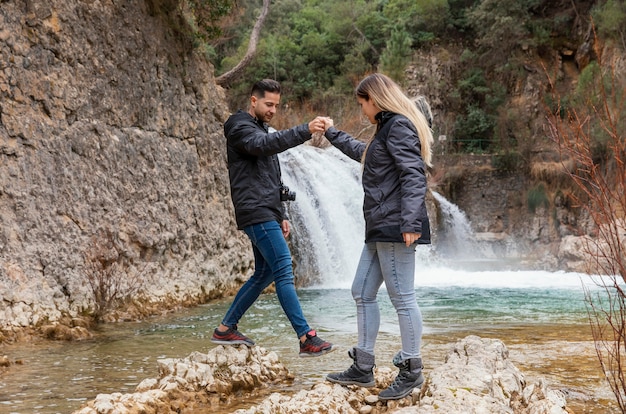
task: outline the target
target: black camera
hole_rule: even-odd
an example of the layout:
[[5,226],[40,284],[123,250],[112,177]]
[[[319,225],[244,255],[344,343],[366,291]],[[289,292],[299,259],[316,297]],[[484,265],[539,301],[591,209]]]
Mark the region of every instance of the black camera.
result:
[[296,197],[296,193],[292,191],[290,191],[288,187],[284,185],[282,185],[280,189],[280,200],[283,201],[295,201]]

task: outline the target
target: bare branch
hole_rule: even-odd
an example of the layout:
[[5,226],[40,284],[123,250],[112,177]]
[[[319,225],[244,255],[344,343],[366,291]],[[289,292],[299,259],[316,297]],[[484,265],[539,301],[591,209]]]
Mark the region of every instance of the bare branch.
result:
[[219,76],[215,80],[216,84],[227,88],[243,71],[252,60],[256,53],[258,43],[261,29],[269,12],[270,0],[263,0],[263,5],[262,10],[252,30],[247,51],[245,55],[237,65],[230,70]]
[[[560,107],[549,116],[549,134],[558,145],[563,160],[574,163],[574,168],[566,169],[579,193],[574,196],[576,202],[585,209],[595,226],[594,233],[591,237],[585,237],[583,247],[590,264],[590,271],[601,276],[589,276],[599,289],[595,292],[585,287],[585,296],[592,333],[599,362],[621,412],[626,412],[626,306],[626,253],[626,145],[624,109],[626,102],[626,87],[623,76],[615,73],[615,69],[606,65],[598,58],[599,69],[590,90],[584,94],[584,103],[568,110],[566,116],[562,116]],[[599,156],[594,149],[599,147],[602,151]]]
[[353,24],[352,27],[361,37],[363,41],[367,43],[374,56],[378,56],[380,55],[379,53],[365,35],[356,25],[357,24]]

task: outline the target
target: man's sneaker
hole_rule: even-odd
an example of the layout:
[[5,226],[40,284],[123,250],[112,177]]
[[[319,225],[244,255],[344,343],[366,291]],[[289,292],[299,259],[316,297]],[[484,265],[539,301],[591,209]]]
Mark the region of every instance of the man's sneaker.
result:
[[254,341],[242,334],[237,330],[237,326],[233,326],[235,327],[230,327],[227,331],[221,332],[216,328],[213,333],[211,341],[218,344],[226,345],[230,345],[243,344],[249,346],[254,346]]
[[312,330],[306,334],[306,338],[305,342],[300,342],[300,349],[299,356],[302,357],[319,356],[327,353],[332,351],[333,344],[325,341],[318,337],[315,330]]

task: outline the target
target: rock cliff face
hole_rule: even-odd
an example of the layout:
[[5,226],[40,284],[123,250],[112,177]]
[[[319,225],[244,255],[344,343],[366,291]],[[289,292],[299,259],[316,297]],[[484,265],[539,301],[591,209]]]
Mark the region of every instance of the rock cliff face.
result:
[[[509,133],[524,143],[512,152],[519,151],[518,158],[498,158],[503,154],[462,154],[448,150],[452,145],[446,137],[454,124],[456,114],[448,109],[445,102],[453,93],[454,72],[463,67],[462,48],[448,45],[417,53],[407,72],[407,91],[411,96],[422,95],[429,97],[434,116],[435,145],[434,150],[434,164],[429,185],[461,209],[470,221],[478,243],[485,242],[499,256],[518,260],[523,267],[550,270],[563,270],[592,273],[601,271],[595,264],[595,257],[589,254],[584,242],[597,234],[597,227],[585,209],[571,199],[571,193],[576,193],[576,187],[566,172],[566,166],[573,164],[566,153],[561,154],[549,135],[546,121],[547,109],[545,105],[546,95],[551,89],[548,73],[557,74],[558,88],[565,97],[577,80],[595,52],[593,37],[583,35],[591,32],[577,23],[571,30],[573,34],[567,46],[562,45],[542,54],[520,49],[525,75],[517,78],[502,108],[513,108],[512,112],[520,115],[508,123]],[[626,60],[619,48],[601,42],[597,46],[604,63],[619,77],[625,73]]]
[[[159,17],[151,14],[146,1],[18,0],[0,3],[0,330],[9,337],[25,328],[58,323],[75,326],[81,314],[90,314],[96,308],[94,282],[119,290],[107,299],[123,298],[132,292],[136,312],[152,312],[182,304],[194,304],[233,290],[239,276],[246,274],[252,264],[248,245],[235,227],[229,193],[222,125],[228,114],[220,88],[215,86],[212,68],[208,61],[185,45]],[[115,272],[89,275],[84,258],[95,257]]]

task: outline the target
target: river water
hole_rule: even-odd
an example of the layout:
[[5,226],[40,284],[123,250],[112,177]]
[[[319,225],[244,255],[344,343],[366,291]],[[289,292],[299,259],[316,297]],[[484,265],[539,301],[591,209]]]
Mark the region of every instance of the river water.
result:
[[[604,381],[594,352],[579,275],[532,271],[518,272],[506,271],[472,272],[431,269],[418,279],[416,290],[424,321],[423,354],[426,370],[441,363],[451,344],[467,335],[502,339],[509,349],[511,359],[530,380],[540,377],[546,378],[551,387],[566,391],[577,413],[610,413],[612,397]],[[182,358],[194,351],[206,352],[215,346],[209,340],[212,329],[219,323],[228,305],[228,299],[140,322],[103,325],[94,340],[75,343],[36,343],[5,347],[1,350],[13,360],[23,360],[23,365],[13,365],[0,379],[0,413],[69,413],[100,393],[130,393],[142,379],[158,377],[156,361],[161,358]],[[311,325],[319,331],[319,335],[335,343],[337,351],[319,358],[299,358],[296,338],[274,295],[263,295],[241,322],[240,328],[261,346],[276,351],[282,361],[296,377],[291,389],[304,389],[323,379],[328,372],[346,369],[350,362],[346,352],[354,343],[356,332],[355,308],[348,289],[328,289],[312,288],[299,290],[304,311]],[[392,366],[391,360],[399,345],[399,333],[394,312],[385,292],[381,291],[381,331],[377,345],[378,366]],[[254,401],[241,401],[239,407],[224,407],[223,413],[229,412]]]
[[[583,286],[593,290],[596,286],[587,276],[571,273],[519,269],[519,258],[504,258],[515,246],[484,246],[472,240],[471,227],[464,214],[437,194],[444,215],[449,216],[447,239],[441,231],[438,246],[420,246],[417,251],[416,294],[425,321],[422,351],[426,372],[444,361],[445,355],[455,341],[468,335],[502,339],[508,347],[511,359],[526,376],[528,382],[544,377],[550,387],[566,392],[569,407],[576,413],[617,413],[611,392],[603,377],[596,355],[589,325]],[[299,289],[302,306],[309,323],[324,338],[334,343],[336,351],[319,358],[299,358],[297,340],[274,294],[262,295],[240,323],[240,329],[262,347],[276,351],[280,359],[296,377],[286,391],[304,389],[324,379],[326,373],[346,369],[351,364],[346,353],[357,337],[355,308],[349,289],[362,244],[363,227],[358,179],[359,168],[334,151],[301,147],[281,155],[285,181],[298,195],[290,210],[292,224],[297,228],[292,239],[297,276],[311,287]],[[72,343],[58,342],[39,342],[2,346],[0,352],[20,364],[12,364],[0,377],[0,413],[41,414],[70,413],[100,393],[131,393],[141,380],[158,377],[156,361],[161,358],[184,358],[194,351],[206,352],[215,346],[209,340],[213,329],[220,321],[230,303],[229,298],[137,322],[101,325],[93,340]],[[395,313],[384,289],[379,295],[381,310],[381,328],[376,349],[378,366],[392,366],[391,361],[400,344]],[[240,400],[237,405],[209,411],[222,414],[254,404],[253,400]]]

